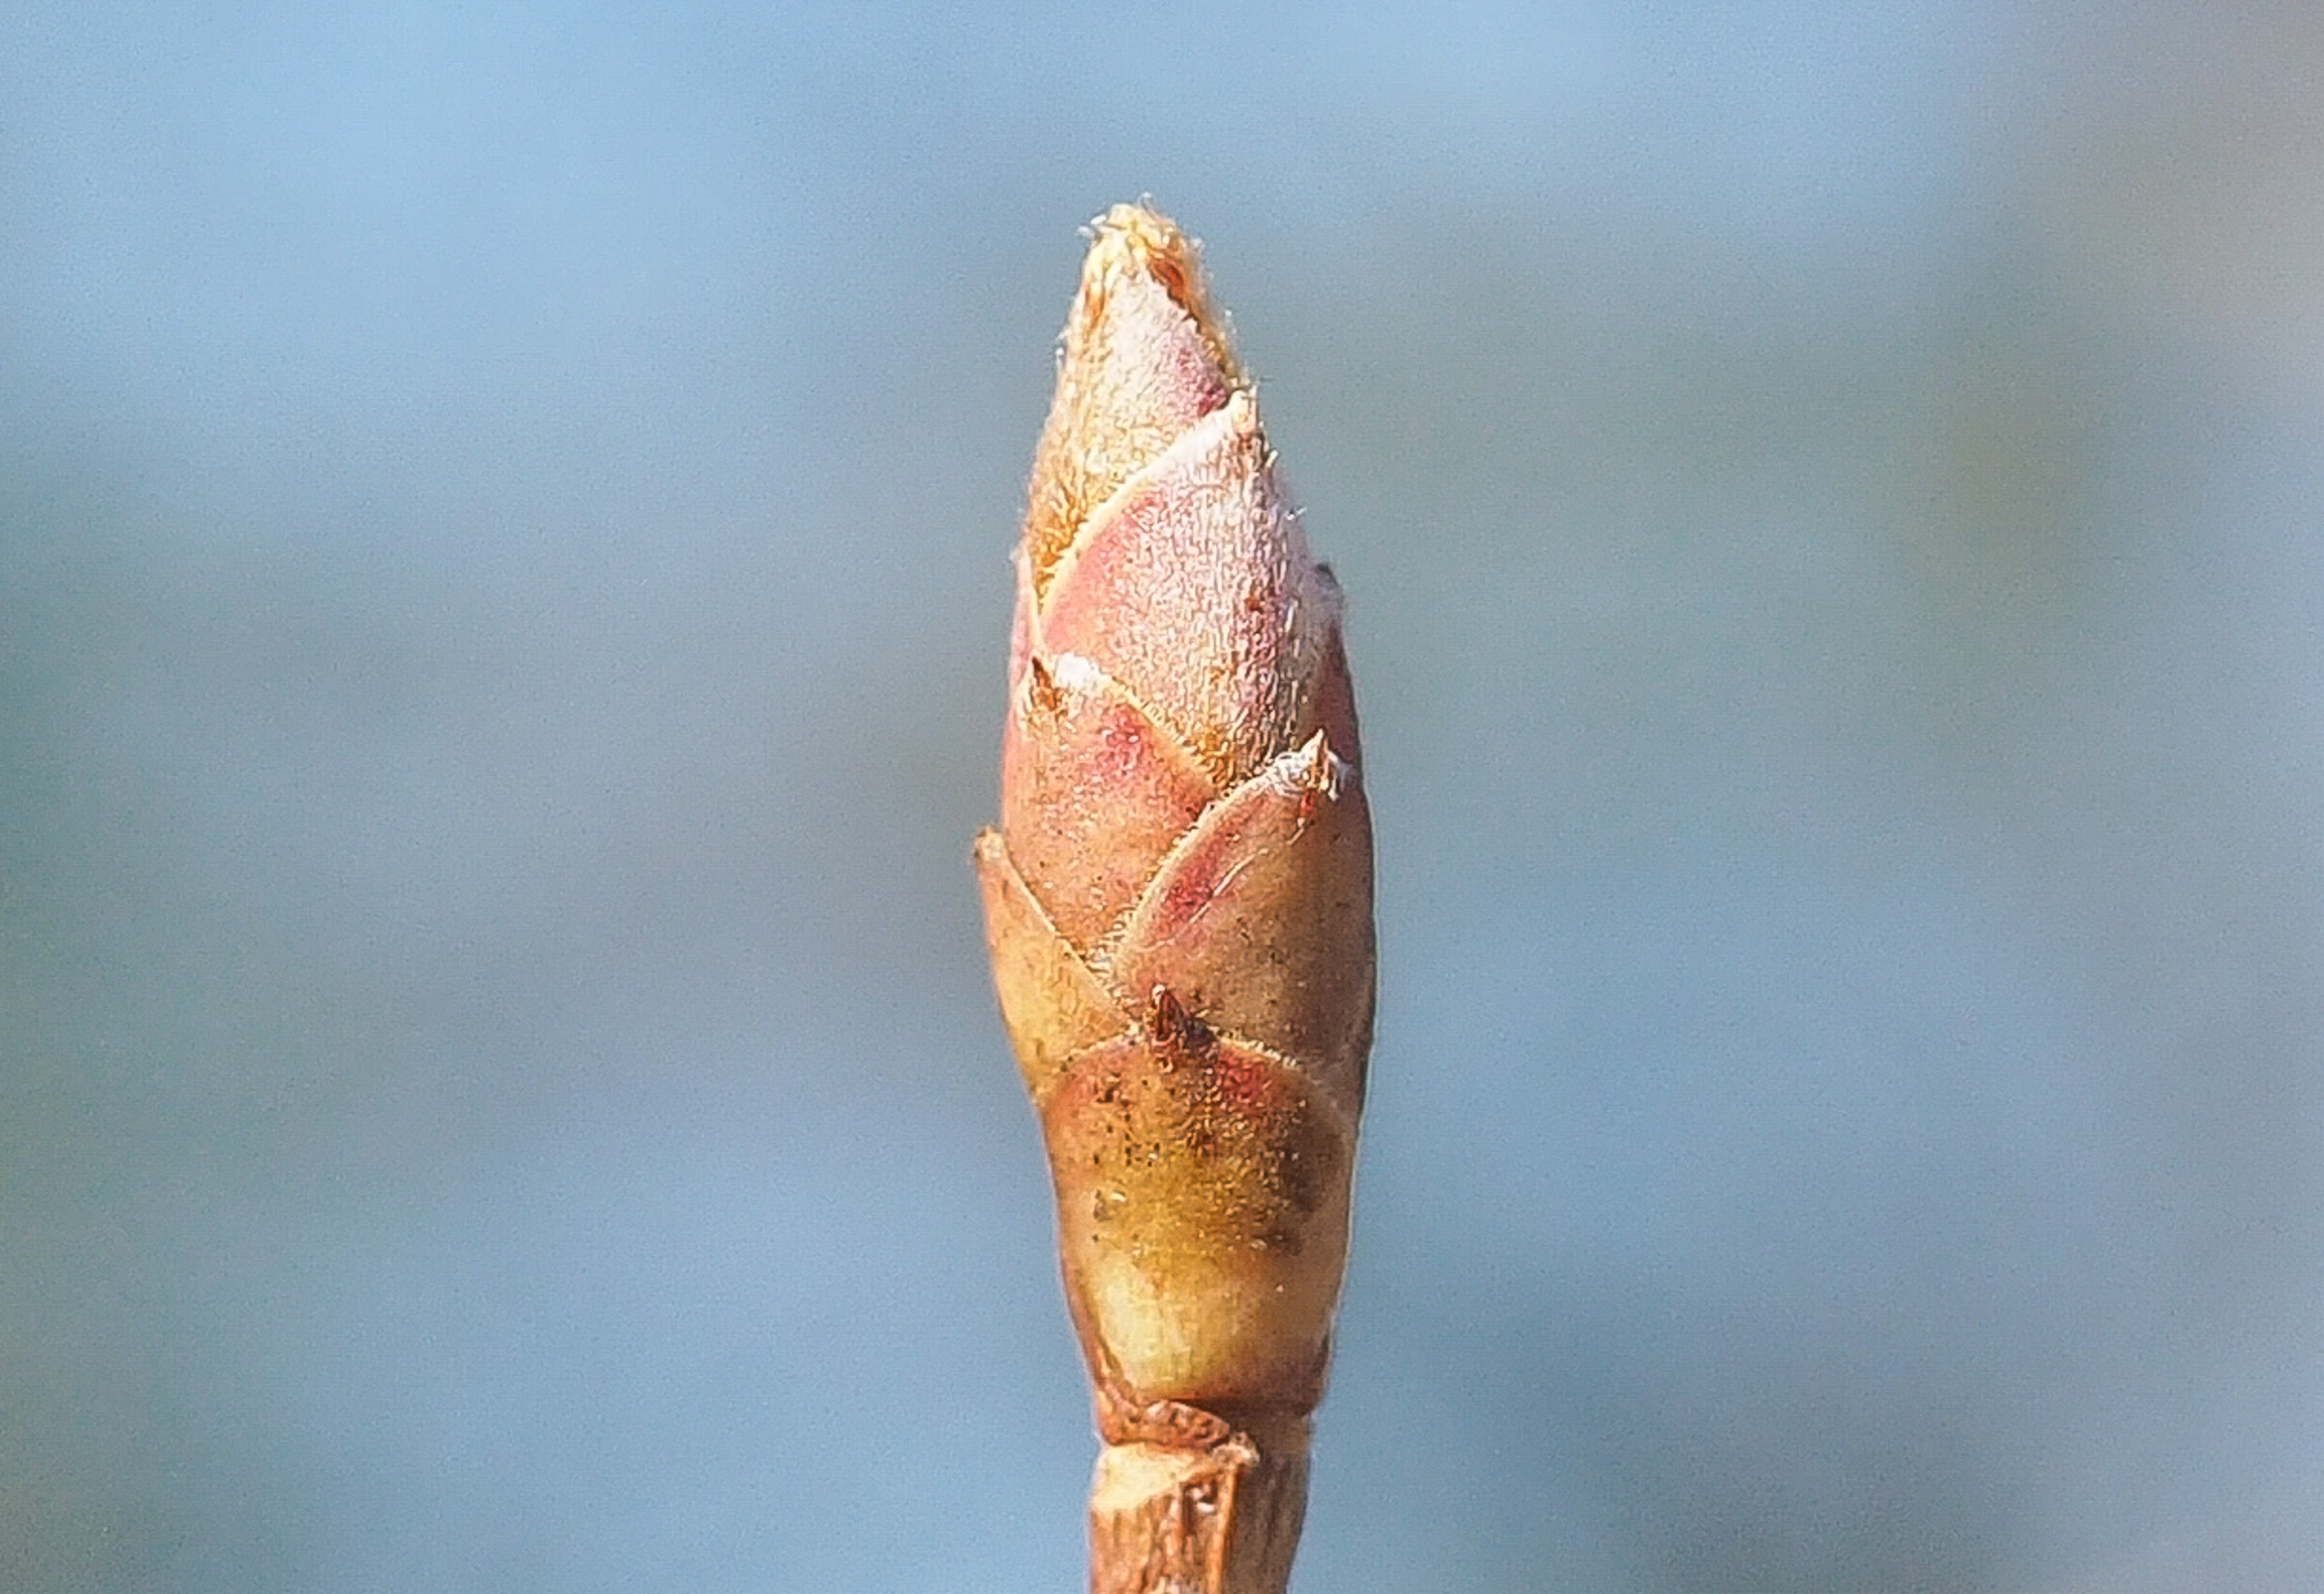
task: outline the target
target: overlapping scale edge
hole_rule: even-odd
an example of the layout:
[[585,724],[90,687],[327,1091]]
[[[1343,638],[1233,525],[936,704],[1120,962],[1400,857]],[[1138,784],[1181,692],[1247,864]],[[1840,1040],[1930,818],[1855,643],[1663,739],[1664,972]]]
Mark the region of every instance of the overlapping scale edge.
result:
[[1040,1107],[1055,1180],[1063,1267],[1087,1355],[1136,1396],[1203,1404],[1246,1401],[1302,1409],[1320,1395],[1347,1239],[1353,1125],[1301,1071],[1253,1046],[1212,1033],[1164,995],[1138,1029],[1085,1051],[1056,1080]]
[[1220,409],[1201,418],[1109,503],[1059,562],[1040,607],[1040,634],[1047,648],[1086,656],[1154,711],[1224,786],[1238,782],[1313,730],[1314,680],[1338,618],[1337,589],[1317,569],[1273,475],[1252,396],[1240,389]]
[[1020,874],[1001,836],[988,829],[975,840],[974,861],[982,892],[997,996],[1025,1085],[1037,1104],[1045,1099],[1056,1079],[1076,1054],[1124,1031],[1132,1022],[1116,996],[1058,930]]
[[1086,951],[1108,938],[1151,879],[1162,858],[1211,803],[1215,786],[1191,754],[1113,679],[1080,654],[1029,657],[1003,733],[1001,821],[1016,867],[1064,936]]
[[1350,1120],[1361,1107],[1372,1026],[1374,957],[1368,812],[1360,782],[1319,730],[1302,749],[1283,755],[1209,810],[1174,846],[1125,924],[1109,971],[1115,988],[1126,994],[1165,990],[1213,1028],[1297,1061]]

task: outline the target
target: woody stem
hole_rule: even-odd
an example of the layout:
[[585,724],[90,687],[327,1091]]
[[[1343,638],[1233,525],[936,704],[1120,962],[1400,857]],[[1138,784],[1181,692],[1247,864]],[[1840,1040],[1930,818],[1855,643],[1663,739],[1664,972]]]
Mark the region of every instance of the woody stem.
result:
[[1304,1514],[1308,1469],[1309,1425],[1304,1417],[1265,1414],[1208,1447],[1136,1441],[1109,1444],[1099,1458],[1090,1495],[1090,1594],[1284,1594]]

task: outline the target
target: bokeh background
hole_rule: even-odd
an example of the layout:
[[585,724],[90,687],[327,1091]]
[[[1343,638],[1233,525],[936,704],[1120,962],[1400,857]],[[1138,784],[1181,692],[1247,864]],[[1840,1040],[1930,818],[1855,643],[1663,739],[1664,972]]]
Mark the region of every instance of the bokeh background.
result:
[[2324,1573],[2324,28],[2308,6],[1129,7],[24,3],[0,19],[0,1588],[29,1591],[1074,1590],[1088,1416],[1054,1275],[1041,1153],[990,1002],[965,845],[992,810],[1013,528],[1086,217],[1147,191],[1205,238],[1314,540],[1345,581],[1380,843],[1384,1000],[1353,1270],[1298,1588],[1312,1591],[2310,1591]]

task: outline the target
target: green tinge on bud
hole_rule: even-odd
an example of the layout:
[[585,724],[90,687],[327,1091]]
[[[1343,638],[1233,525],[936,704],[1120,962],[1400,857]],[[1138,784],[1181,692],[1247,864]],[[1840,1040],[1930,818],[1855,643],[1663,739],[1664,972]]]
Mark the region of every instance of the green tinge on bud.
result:
[[1278,1594],[1303,1511],[1308,1415],[1321,1397],[1347,1241],[1353,1164],[1374,1005],[1371,844],[1336,585],[1311,556],[1274,471],[1252,388],[1209,302],[1193,243],[1146,206],[1117,206],[1096,223],[1028,492],[1003,746],[1001,824],[975,848],[1001,1008],[1045,1132],[1057,1197],[1062,1269],[1109,1448],[1092,1495],[1093,1587],[1103,1594]]

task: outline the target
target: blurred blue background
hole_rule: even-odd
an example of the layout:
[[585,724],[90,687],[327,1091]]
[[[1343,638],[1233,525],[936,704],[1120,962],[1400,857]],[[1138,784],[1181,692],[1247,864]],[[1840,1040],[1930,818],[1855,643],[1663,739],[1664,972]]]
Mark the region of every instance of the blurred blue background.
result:
[[2294,1590],[2324,1586],[2324,28],[2305,6],[1129,8],[28,4],[0,19],[0,1588],[26,1590],[1075,1590],[1092,1438],[1053,1266],[1042,1157],[992,1008],[965,845],[993,810],[1011,539],[1086,217],[1147,191],[1205,239],[1315,542],[1345,581],[1380,846],[1384,996],[1353,1267],[1299,1588],[1361,1591]]

